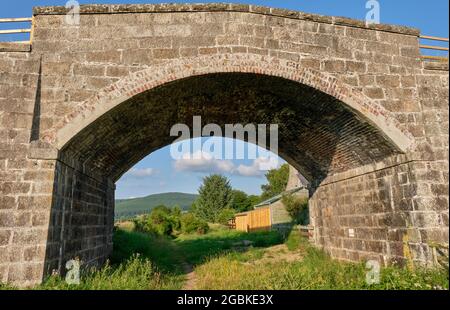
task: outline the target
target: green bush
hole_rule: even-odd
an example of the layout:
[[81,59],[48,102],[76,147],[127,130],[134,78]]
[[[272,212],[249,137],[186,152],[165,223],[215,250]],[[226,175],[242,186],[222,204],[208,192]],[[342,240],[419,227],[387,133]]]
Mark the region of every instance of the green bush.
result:
[[306,219],[310,217],[305,215],[308,209],[308,198],[304,197],[299,197],[295,195],[291,194],[286,194],[282,196],[282,202],[284,206],[294,221],[299,224],[307,224]]
[[227,222],[232,219],[234,216],[236,212],[234,209],[226,208],[221,211],[218,216],[218,223],[225,225],[229,223]]
[[209,227],[207,222],[195,216],[195,215],[191,213],[187,213],[181,216],[181,229],[183,233],[187,233],[188,234],[196,232],[196,233],[201,234],[205,234],[209,231]]
[[159,235],[171,235],[174,231],[179,230],[181,226],[180,219],[180,213],[177,208],[171,209],[165,206],[161,205],[153,209],[149,215],[144,215],[139,217],[134,220],[135,226],[136,231]]

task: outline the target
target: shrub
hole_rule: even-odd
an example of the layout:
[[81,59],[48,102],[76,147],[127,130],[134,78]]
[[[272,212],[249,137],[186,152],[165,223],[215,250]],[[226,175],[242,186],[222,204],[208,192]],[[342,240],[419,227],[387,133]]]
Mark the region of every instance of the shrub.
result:
[[149,234],[156,235],[157,233],[149,218],[149,215],[142,215],[133,219],[135,230],[139,232],[144,232]]
[[284,206],[292,218],[295,222],[301,224],[307,224],[303,222],[306,220],[305,219],[305,213],[308,208],[308,199],[303,197],[299,197],[295,195],[291,194],[285,194],[282,198],[282,202]]
[[181,225],[180,220],[179,214],[177,209],[173,210],[164,206],[158,206],[153,209],[149,215],[145,215],[141,216],[134,220],[136,230],[142,232],[153,234],[162,235],[171,235],[175,230],[179,230]]
[[205,234],[209,231],[209,227],[207,222],[195,216],[194,214],[190,213],[185,213],[181,218],[181,229],[183,233],[187,233],[189,234],[195,232],[201,234]]
[[236,211],[234,209],[226,208],[221,211],[218,216],[218,223],[225,225],[227,224],[229,220],[231,220],[234,216]]

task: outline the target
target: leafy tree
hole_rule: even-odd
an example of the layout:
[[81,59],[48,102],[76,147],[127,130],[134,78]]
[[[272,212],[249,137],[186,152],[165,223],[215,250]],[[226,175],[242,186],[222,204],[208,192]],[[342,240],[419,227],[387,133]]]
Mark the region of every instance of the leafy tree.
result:
[[263,201],[262,200],[260,196],[256,195],[249,195],[248,197],[249,203],[250,201],[251,208],[248,210],[252,210],[255,205],[256,205]]
[[228,208],[232,208],[233,202],[233,193],[228,179],[220,175],[214,174],[204,178],[203,183],[199,189],[199,196],[193,209],[196,216],[206,221],[213,222],[218,222],[220,212],[224,209]]
[[268,183],[261,186],[263,192],[261,196],[262,200],[266,200],[283,192],[287,186],[289,175],[289,164],[283,164],[280,168],[276,169],[272,169],[268,171],[265,175]]
[[233,204],[232,208],[237,212],[244,212],[249,210],[253,207],[252,202],[249,198],[249,197],[245,192],[238,190],[233,190]]
[[180,206],[179,205],[175,205],[173,206],[171,211],[172,215],[180,217],[178,216],[181,216],[182,212],[182,210]]
[[287,194],[282,196],[282,202],[284,206],[292,218],[295,222],[302,225],[307,224],[306,221],[308,217],[306,216],[308,211],[308,199],[305,197],[299,197],[295,195],[291,194]]

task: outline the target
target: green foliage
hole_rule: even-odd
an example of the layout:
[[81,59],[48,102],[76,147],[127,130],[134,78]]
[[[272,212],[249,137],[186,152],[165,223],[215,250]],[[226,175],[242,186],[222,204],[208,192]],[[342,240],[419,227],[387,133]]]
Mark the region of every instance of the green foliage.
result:
[[207,222],[195,216],[193,213],[189,212],[190,213],[183,214],[181,218],[181,231],[184,233],[190,234],[192,233],[205,234],[209,231],[209,227]]
[[202,186],[199,189],[199,196],[195,204],[194,211],[196,216],[206,221],[210,222],[217,223],[219,219],[219,215],[222,210],[227,208],[231,208],[233,204],[233,193],[229,181],[226,177],[219,175],[211,175],[204,178]]
[[244,212],[252,209],[253,205],[252,206],[252,201],[248,195],[244,192],[239,190],[233,190],[233,204],[232,208],[237,212]]
[[180,215],[181,213],[179,209],[171,209],[163,205],[161,205],[152,209],[151,213],[148,215],[143,215],[134,219],[135,229],[136,231],[159,235],[171,235],[174,231],[179,230],[181,226],[180,221]]
[[236,212],[234,209],[226,208],[222,210],[221,211],[218,216],[218,223],[225,225],[227,224],[229,220],[231,220],[234,216]]
[[[117,229],[113,236],[114,247],[111,263],[100,269],[85,270],[81,276],[80,285],[68,284],[60,276],[52,276],[33,289],[44,290],[66,289],[71,290],[106,290],[181,289],[185,278],[183,266],[186,262],[195,266],[196,280],[196,289],[276,290],[280,289],[289,290],[330,290],[351,289],[396,290],[449,289],[449,269],[417,269],[413,271],[395,267],[381,268],[380,283],[371,285],[366,283],[367,270],[364,263],[346,263],[332,259],[323,251],[314,247],[296,231],[292,231],[285,243],[290,251],[279,248],[284,239],[275,231],[246,233],[222,228],[216,223],[217,228],[206,235],[181,235],[176,239]],[[240,244],[245,240],[252,241],[252,246],[243,251],[235,249],[236,244]],[[0,290],[16,288],[6,285],[0,285]],[[295,255],[293,260],[281,259],[287,255]],[[266,248],[274,245],[278,247]]]
[[251,206],[252,206],[252,208],[248,210],[252,210],[255,205],[256,205],[263,201],[262,200],[260,196],[254,195],[249,195],[248,198],[249,201]]
[[269,170],[265,175],[267,179],[268,183],[261,186],[262,191],[261,199],[264,200],[268,199],[281,193],[285,190],[288,182],[289,174],[289,164],[283,164],[280,168],[276,169]]
[[286,194],[282,196],[282,202],[285,208],[288,212],[294,221],[299,224],[305,224],[305,212],[308,208],[308,198],[304,197],[299,197],[294,194]]
[[141,259],[137,254],[115,268],[108,264],[101,269],[84,273],[81,277],[79,285],[66,283],[64,279],[58,276],[52,276],[45,281],[42,285],[36,288],[39,290],[56,290],[54,289],[64,290],[137,290],[160,289],[164,287],[160,274],[154,270],[154,269],[149,259]]
[[114,232],[113,241],[114,247],[111,262],[99,270],[87,270],[82,273],[79,285],[71,284],[67,284],[64,279],[58,276],[52,276],[46,279],[43,284],[39,285],[34,289],[41,290],[143,290],[168,289],[180,289],[183,278],[183,271],[181,265],[182,261],[181,256],[174,244],[170,239],[142,233],[125,231],[119,229]]
[[150,259],[155,267],[160,271],[166,274],[181,272],[183,270],[179,266],[182,261],[181,255],[172,241],[172,238],[162,236],[162,237],[145,233],[126,231],[119,229],[114,232],[113,239],[113,252],[111,258],[111,263],[115,266],[131,258],[134,254],[138,254],[142,257]]

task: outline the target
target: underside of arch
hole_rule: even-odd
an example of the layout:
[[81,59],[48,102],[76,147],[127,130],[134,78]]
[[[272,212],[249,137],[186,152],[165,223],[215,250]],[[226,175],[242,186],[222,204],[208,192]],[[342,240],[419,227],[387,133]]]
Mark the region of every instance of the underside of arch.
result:
[[[341,82],[335,77],[314,70],[302,68],[298,63],[277,58],[251,54],[222,54],[172,60],[161,64],[151,66],[147,69],[135,73],[103,89],[96,95],[79,105],[57,125],[48,132],[43,134],[43,140],[51,143],[58,149],[64,148],[76,135],[95,122],[109,111],[125,102],[131,102],[145,93],[161,86],[188,78],[204,75],[224,73],[251,73],[271,77],[277,77],[293,82],[308,86],[320,93],[331,96],[340,102],[346,108],[361,122],[371,124],[397,151],[404,152],[413,147],[413,139],[408,132],[400,128],[396,119],[387,110],[358,91]],[[170,95],[164,97],[170,99]]]
[[202,124],[213,123],[222,126],[226,124],[279,124],[279,146],[280,154],[310,179],[320,180],[330,173],[342,172],[352,168],[380,161],[384,158],[399,153],[399,148],[368,120],[363,118],[340,100],[323,92],[306,85],[284,78],[251,73],[218,73],[195,76],[174,81],[150,89],[132,97],[108,111],[84,128],[64,146],[61,152],[63,156],[90,170],[95,170],[114,181],[146,155],[172,142],[176,137],[170,137],[170,128],[177,123],[192,125],[193,116],[202,116]]

